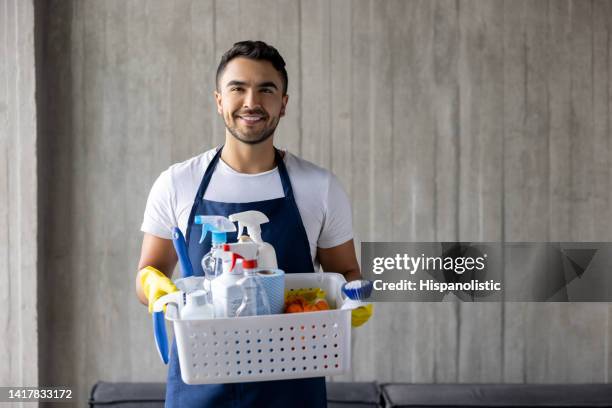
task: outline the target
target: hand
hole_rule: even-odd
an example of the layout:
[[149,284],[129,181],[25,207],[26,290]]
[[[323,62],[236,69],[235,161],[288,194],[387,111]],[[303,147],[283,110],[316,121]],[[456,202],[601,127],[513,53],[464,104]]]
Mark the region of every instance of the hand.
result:
[[358,307],[352,310],[351,315],[351,323],[352,327],[358,327],[364,324],[369,320],[373,313],[373,304],[370,303],[364,306]]
[[154,304],[161,296],[178,291],[177,287],[174,284],[168,277],[158,270],[151,266],[147,266],[143,270],[140,277],[144,295],[145,295],[148,301],[148,308],[150,313],[152,313]]

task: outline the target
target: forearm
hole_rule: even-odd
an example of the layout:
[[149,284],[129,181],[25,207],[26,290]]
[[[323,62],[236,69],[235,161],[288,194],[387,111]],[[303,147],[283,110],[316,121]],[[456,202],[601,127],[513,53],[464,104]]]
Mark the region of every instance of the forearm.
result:
[[317,248],[317,254],[320,264],[324,271],[335,272],[341,273],[347,281],[361,279],[360,267],[356,257],[353,240],[348,241],[335,247],[329,248]]
[[350,281],[362,279],[361,273],[359,269],[360,268],[354,268],[343,272],[342,273],[348,283]]

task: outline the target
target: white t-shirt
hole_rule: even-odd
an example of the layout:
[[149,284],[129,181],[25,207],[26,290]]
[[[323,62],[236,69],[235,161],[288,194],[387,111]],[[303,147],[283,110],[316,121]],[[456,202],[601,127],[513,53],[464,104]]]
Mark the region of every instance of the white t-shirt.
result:
[[[316,248],[331,248],[344,243],[353,238],[351,209],[349,200],[338,179],[330,172],[285,151],[284,160],[291,182],[295,199],[308,237],[314,268],[318,271],[319,265],[316,255]],[[172,239],[172,228],[178,226],[185,235],[188,219],[196,194],[205,171],[216,152],[216,148],[183,162],[175,164],[162,173],[155,182],[148,197],[141,230],[164,239]],[[278,168],[258,174],[245,174],[235,171],[220,159],[203,198],[211,201],[240,203],[261,201],[279,198],[284,196]]]

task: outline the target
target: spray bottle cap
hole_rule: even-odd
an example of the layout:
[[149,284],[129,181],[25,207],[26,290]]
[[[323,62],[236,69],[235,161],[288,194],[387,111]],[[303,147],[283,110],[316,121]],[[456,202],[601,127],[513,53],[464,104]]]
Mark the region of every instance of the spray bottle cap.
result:
[[259,243],[263,242],[261,236],[261,229],[260,224],[269,222],[268,217],[263,213],[258,211],[250,210],[230,215],[229,220],[233,222],[238,222],[238,235],[240,236],[243,232],[244,227],[247,226],[248,233],[252,240]]
[[249,241],[251,242],[239,242],[230,244],[226,244],[221,247],[239,255],[244,259],[251,260],[257,259],[258,255],[259,248],[259,244],[255,242]]
[[236,263],[238,259],[244,259],[242,255],[229,251],[229,244],[224,244],[221,249],[215,249],[213,252],[213,257],[217,258],[221,258],[225,264],[230,263],[228,271],[230,274],[234,270]]
[[197,290],[193,292],[188,294],[187,295],[187,303],[192,304],[199,306],[203,305],[207,303],[208,296],[205,290]]
[[253,269],[257,268],[257,260],[255,259],[245,259],[242,261],[242,265],[243,269]]
[[201,237],[199,243],[203,242],[208,231],[212,232],[212,244],[221,244],[227,242],[227,232],[233,232],[237,230],[234,224],[224,216],[199,216],[195,216],[194,222],[197,224],[203,225]]

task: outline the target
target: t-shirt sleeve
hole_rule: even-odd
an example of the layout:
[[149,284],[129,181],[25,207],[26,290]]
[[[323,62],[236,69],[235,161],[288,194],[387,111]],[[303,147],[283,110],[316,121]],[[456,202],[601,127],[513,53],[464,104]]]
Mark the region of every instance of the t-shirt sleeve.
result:
[[166,170],[158,177],[150,191],[145,209],[141,231],[166,239],[172,239],[172,228],[177,225],[174,212],[175,204],[175,194],[172,183],[170,171]]
[[352,219],[352,212],[349,199],[339,180],[334,175],[330,175],[329,182],[326,206],[326,210],[321,232],[318,241],[317,246],[321,248],[331,248],[342,244],[353,238]]

